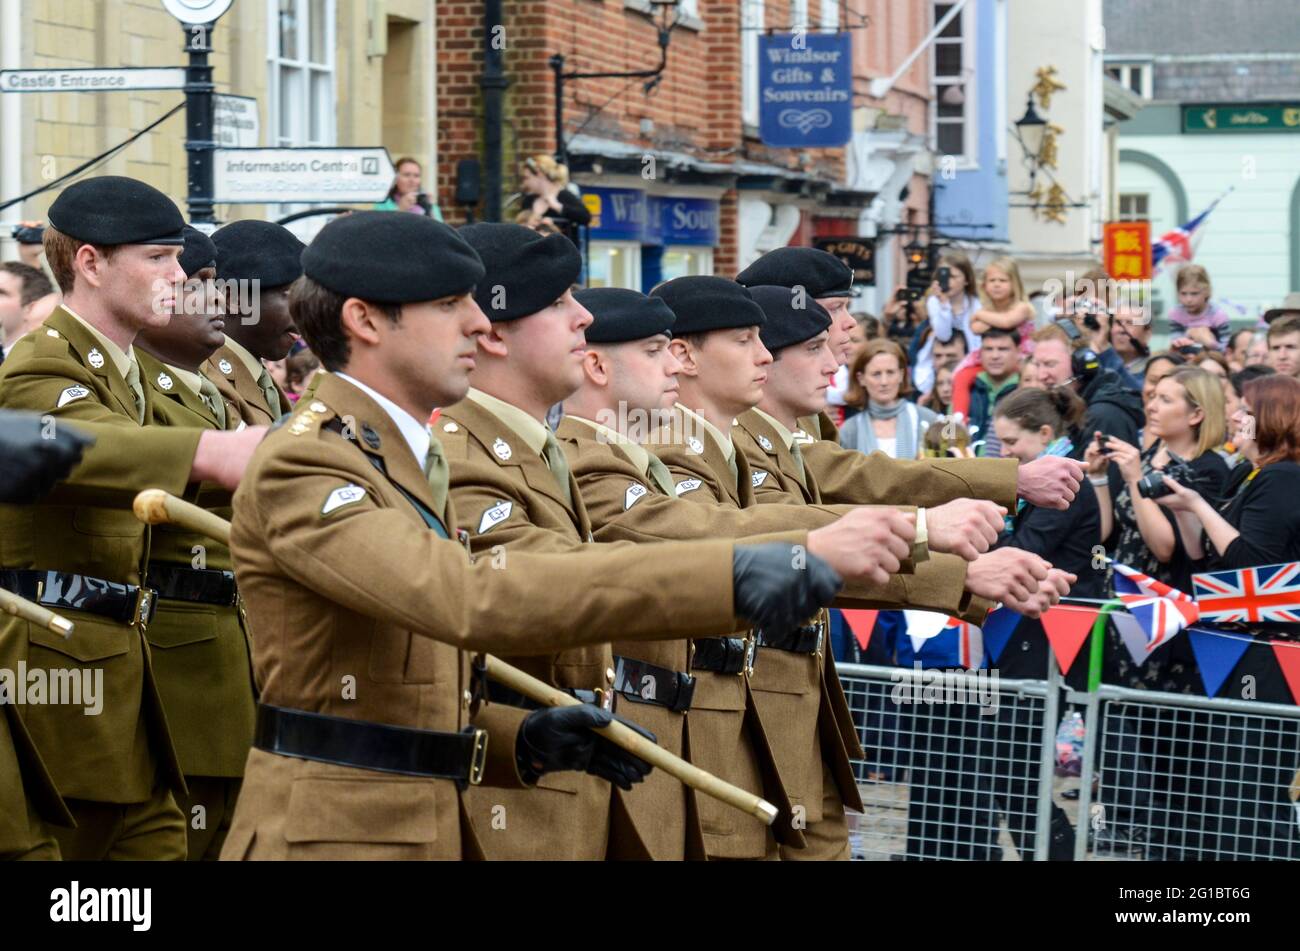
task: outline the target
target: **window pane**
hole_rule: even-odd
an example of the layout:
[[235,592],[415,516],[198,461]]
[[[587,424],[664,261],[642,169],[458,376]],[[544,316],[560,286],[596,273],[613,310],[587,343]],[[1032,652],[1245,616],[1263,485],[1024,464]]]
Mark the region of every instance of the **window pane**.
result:
[[937,124],[937,146],[941,154],[958,156],[964,153],[963,124],[958,122]]
[[296,10],[298,0],[279,0],[279,54],[281,58],[292,59],[298,59],[298,26]]
[[296,142],[298,138],[298,129],[294,118],[301,114],[302,104],[303,77],[300,70],[282,66],[279,70],[279,134],[281,138]]
[[[940,35],[942,37],[952,37],[956,38],[961,36],[962,14],[958,14],[945,28]],[[952,7],[952,4],[944,3],[935,5],[935,17],[934,24],[937,25]]]
[[1131,90],[1139,95],[1142,95],[1142,71],[1141,67],[1130,67],[1129,72],[1128,85]]
[[313,144],[328,144],[330,124],[330,116],[333,110],[333,93],[332,74],[320,71],[311,71],[311,99],[309,111],[310,121],[309,138]]
[[935,45],[935,75],[940,76],[960,76],[962,67],[962,47],[960,43],[935,44]]
[[328,26],[329,4],[328,0],[310,0],[309,26],[310,38],[310,58],[312,62],[326,65],[329,61],[326,45],[326,39],[328,32]]
[[1118,67],[1108,67],[1105,71],[1108,76],[1118,82],[1123,82],[1122,70]]
[[[964,104],[950,104],[943,101],[942,94],[938,100],[938,107],[937,116],[944,118],[956,118],[960,119],[964,113]],[[947,89],[947,86],[943,86],[939,89]]]

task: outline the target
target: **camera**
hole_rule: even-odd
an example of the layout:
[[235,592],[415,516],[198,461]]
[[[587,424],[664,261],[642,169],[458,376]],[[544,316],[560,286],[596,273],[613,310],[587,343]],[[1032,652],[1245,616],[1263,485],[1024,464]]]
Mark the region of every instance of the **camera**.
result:
[[1192,489],[1196,476],[1189,463],[1171,451],[1168,462],[1163,470],[1154,470],[1142,478],[1138,484],[1139,493],[1141,497],[1154,500],[1172,494],[1173,490],[1166,484],[1166,478],[1173,478],[1182,486]]
[[950,285],[951,269],[946,266],[940,266],[936,272],[936,281],[940,289],[946,293],[949,291]]
[[1176,348],[1176,352],[1185,356],[1193,357],[1205,351],[1204,345],[1197,343],[1191,343],[1180,346]]

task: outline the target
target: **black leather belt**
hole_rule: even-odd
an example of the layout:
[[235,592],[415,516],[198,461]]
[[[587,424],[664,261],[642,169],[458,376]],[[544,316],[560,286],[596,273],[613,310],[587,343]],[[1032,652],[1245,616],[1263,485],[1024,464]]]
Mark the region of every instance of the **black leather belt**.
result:
[[239,599],[234,573],[230,571],[206,569],[194,569],[174,564],[150,563],[147,575],[148,580],[160,599],[177,600],[222,606],[234,606]]
[[752,673],[755,656],[755,642],[753,638],[728,637],[699,639],[692,641],[693,649],[691,663],[691,669],[728,674]]
[[253,747],[266,752],[337,765],[421,777],[451,779],[462,785],[477,785],[482,779],[488,738],[486,731],[471,729],[458,733],[437,732],[337,717],[259,704]]
[[695,678],[688,674],[657,666],[635,659],[616,656],[613,689],[623,697],[633,702],[655,704],[666,707],[675,712],[684,712],[690,708],[695,686]]
[[[526,710],[535,710],[546,706],[498,682],[486,678],[482,681],[486,684],[486,696],[489,701]],[[562,688],[555,688],[581,701],[609,709],[611,705],[606,702],[606,697],[612,697],[612,693],[593,690]]]
[[157,600],[153,588],[109,581],[82,575],[56,571],[0,569],[0,587],[29,600],[51,609],[73,610],[101,616],[122,624],[149,623]]
[[819,619],[815,622],[773,634],[762,630],[757,631],[758,643],[762,647],[797,653],[808,654],[819,651],[823,647],[826,626],[823,620]]

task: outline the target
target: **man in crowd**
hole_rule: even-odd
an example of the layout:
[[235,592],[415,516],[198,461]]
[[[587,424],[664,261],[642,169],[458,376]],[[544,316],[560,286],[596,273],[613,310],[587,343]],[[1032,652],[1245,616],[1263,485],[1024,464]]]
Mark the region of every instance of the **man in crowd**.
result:
[[1269,324],[1267,334],[1268,351],[1267,363],[1278,373],[1300,378],[1300,314],[1280,317]]
[[4,360],[19,338],[41,324],[59,304],[59,297],[48,277],[39,269],[17,262],[0,262],[0,364]]
[[1124,385],[1116,371],[1104,368],[1095,358],[1087,358],[1088,349],[1072,350],[1067,333],[1057,325],[1049,325],[1034,333],[1034,362],[1038,369],[1040,382],[1044,387],[1071,386],[1087,405],[1087,412],[1072,454],[1073,458],[1081,458],[1087,447],[1087,440],[1097,430],[1133,445],[1138,445],[1138,432],[1144,422],[1141,395]]
[[968,424],[973,438],[982,440],[983,444],[979,451],[980,456],[996,458],[1001,456],[1000,446],[992,427],[994,408],[999,401],[1019,386],[1019,353],[1017,331],[991,326],[982,336],[980,361],[982,366],[971,387]]

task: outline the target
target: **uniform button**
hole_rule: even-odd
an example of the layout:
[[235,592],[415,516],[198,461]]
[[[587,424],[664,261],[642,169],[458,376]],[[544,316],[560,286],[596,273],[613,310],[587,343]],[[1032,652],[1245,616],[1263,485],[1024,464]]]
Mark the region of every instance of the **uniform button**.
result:
[[446,423],[443,427],[443,431],[450,433],[454,433],[457,432],[459,428],[455,421]]
[[607,668],[605,673],[606,681],[611,684],[615,678],[615,670],[612,668]]
[[469,709],[472,699],[472,695],[470,689],[464,689],[462,696],[462,707],[465,709]]

